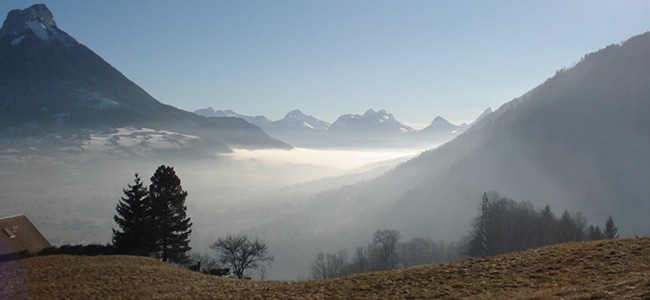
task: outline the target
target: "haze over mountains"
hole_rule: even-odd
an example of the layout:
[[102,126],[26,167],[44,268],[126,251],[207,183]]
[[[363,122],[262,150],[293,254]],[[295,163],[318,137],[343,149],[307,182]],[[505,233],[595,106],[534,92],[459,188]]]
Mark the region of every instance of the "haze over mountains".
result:
[[[262,128],[272,136],[296,146],[305,147],[398,147],[422,147],[429,148],[443,143],[458,135],[471,126],[467,124],[454,125],[438,115],[425,129],[417,130],[398,120],[391,114],[382,109],[377,111],[370,109],[363,114],[348,114],[342,115],[333,123],[320,120],[297,109],[289,112],[283,119],[273,121],[263,115],[253,116],[242,115],[230,110],[215,110],[211,107],[195,110],[196,114],[207,117],[233,117],[243,119]],[[487,108],[479,119],[491,113],[491,108]]]
[[564,210],[579,211],[591,222],[603,222],[610,214],[617,220],[620,230],[627,235],[649,233],[650,223],[646,213],[650,210],[650,85],[650,33],[644,33],[618,45],[612,45],[586,56],[572,68],[559,70],[554,76],[524,95],[507,103],[455,139],[433,150],[428,151],[373,180],[317,195],[301,210],[274,225],[280,227],[292,225],[307,231],[318,228],[332,239],[356,240],[378,228],[392,228],[400,231],[406,237],[429,235],[437,239],[451,239],[460,237],[469,229],[472,219],[477,213],[482,193],[496,191],[515,199],[529,201],[539,209],[548,204],[559,216]]
[[[0,30],[0,185],[2,190],[0,215],[27,213],[54,243],[109,242],[116,202],[136,171],[144,178],[159,164],[173,164],[188,191],[188,213],[194,224],[192,239],[193,248],[203,252],[218,235],[230,231],[256,233],[266,239],[276,259],[272,276],[292,279],[304,273],[317,251],[332,251],[364,244],[374,230],[387,228],[401,231],[403,238],[426,235],[435,239],[458,240],[465,234],[478,210],[481,193],[493,190],[515,199],[531,201],[538,209],[548,204],[557,215],[565,210],[582,212],[590,223],[599,224],[612,214],[623,235],[648,234],[650,230],[650,117],[650,32],[584,56],[575,66],[561,70],[539,86],[493,111],[489,109],[470,125],[454,125],[437,116],[428,127],[417,131],[383,110],[341,116],[331,124],[295,109],[276,122],[262,116],[244,116],[231,111],[200,110],[193,114],[159,102],[86,47],[57,27],[52,14],[43,4],[11,12]],[[408,161],[398,160],[354,170],[350,174],[318,164],[319,157],[308,163],[269,162],[247,157],[241,159],[237,150],[278,152],[298,156],[290,145],[311,148],[346,147],[376,149],[427,146],[431,149]],[[109,153],[106,160],[88,159],[87,153]],[[64,154],[65,159],[48,159],[50,153]],[[333,161],[351,153],[333,152]]]

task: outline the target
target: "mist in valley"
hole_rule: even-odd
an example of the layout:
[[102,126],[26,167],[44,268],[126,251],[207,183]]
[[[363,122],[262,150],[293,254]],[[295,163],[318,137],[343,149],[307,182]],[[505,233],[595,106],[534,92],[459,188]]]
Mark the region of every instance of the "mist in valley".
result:
[[[239,150],[226,154],[216,154],[213,159],[158,158],[120,158],[90,155],[81,160],[77,157],[58,157],[39,155],[28,157],[8,154],[1,157],[0,188],[3,192],[0,215],[26,214],[54,245],[72,244],[111,243],[111,228],[116,228],[113,218],[118,200],[124,196],[122,190],[132,183],[136,172],[147,184],[155,169],[162,164],[174,167],[188,195],[186,202],[188,214],[193,223],[191,241],[193,252],[215,255],[208,246],[223,234],[243,232],[258,235],[268,243],[276,260],[269,270],[272,278],[297,279],[300,275],[299,268],[307,268],[309,262],[320,249],[308,241],[311,234],[328,234],[331,230],[311,228],[286,228],[281,220],[293,214],[302,214],[314,195],[376,177],[418,154],[424,149],[319,150],[303,149],[288,150]],[[296,251],[285,248],[287,242],[311,246]],[[301,255],[306,266],[295,263],[295,258]],[[337,241],[329,241],[334,245],[338,245]],[[278,224],[275,229],[269,224]]]

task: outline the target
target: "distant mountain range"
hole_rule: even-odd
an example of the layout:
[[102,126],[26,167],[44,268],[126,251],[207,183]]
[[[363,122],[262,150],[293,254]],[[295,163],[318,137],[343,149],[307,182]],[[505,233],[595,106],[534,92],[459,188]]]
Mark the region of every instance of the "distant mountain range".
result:
[[[375,179],[317,195],[306,205],[283,220],[264,225],[264,230],[287,228],[303,228],[307,235],[314,235],[314,228],[325,229],[329,240],[354,241],[370,235],[374,230],[386,228],[399,230],[404,237],[429,236],[435,239],[460,239],[466,234],[479,210],[482,193],[495,191],[517,200],[528,201],[539,210],[548,204],[557,216],[565,211],[581,213],[589,223],[603,224],[609,214],[615,219],[622,235],[650,235],[650,111],[650,32],[634,37],[619,45],[611,45],[601,50],[587,55],[572,68],[559,70],[555,75],[522,96],[505,104],[493,113],[483,117],[461,135],[436,149],[428,151]],[[432,126],[448,127],[442,120],[434,120]],[[363,228],[366,232],[350,231]]]
[[86,151],[94,136],[117,133],[124,128],[136,129],[141,133],[133,136],[139,138],[140,148],[148,144],[149,153],[169,150],[169,145],[158,148],[157,144],[149,142],[157,137],[145,134],[155,132],[159,135],[162,131],[197,137],[186,143],[176,143],[172,148],[179,150],[186,149],[193,151],[200,149],[208,153],[231,151],[229,147],[254,148],[292,148],[289,145],[271,138],[258,127],[239,119],[229,118],[204,118],[159,102],[92,51],[62,30],[58,28],[52,14],[44,4],[37,4],[23,10],[14,10],[9,13],[0,30],[0,133],[2,148],[13,151],[66,152]]
[[[348,114],[340,116],[334,123],[329,123],[306,114],[299,110],[290,111],[283,119],[273,121],[263,115],[253,116],[239,114],[231,110],[215,110],[211,107],[195,110],[196,114],[207,117],[227,117],[240,118],[258,126],[263,129],[272,136],[296,146],[377,146],[390,147],[409,146],[419,144],[423,145],[440,143],[448,140],[460,134],[472,124],[464,124],[456,125],[452,124],[440,116],[436,117],[429,126],[421,130],[417,130],[399,121],[391,114],[382,109],[377,111],[369,109],[363,115],[355,114]],[[483,118],[493,111],[488,107],[479,118]]]

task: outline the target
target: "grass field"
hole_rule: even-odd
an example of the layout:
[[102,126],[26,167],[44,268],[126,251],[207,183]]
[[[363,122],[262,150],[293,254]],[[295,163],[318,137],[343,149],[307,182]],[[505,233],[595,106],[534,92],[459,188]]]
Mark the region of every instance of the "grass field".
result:
[[331,280],[305,281],[257,281],[220,278],[189,271],[148,258],[123,256],[78,257],[72,256],[46,256],[0,264],[0,299],[430,299],[435,298],[468,299],[650,299],[650,238],[631,238],[591,242],[563,244],[483,259],[471,259],[443,264],[423,266],[400,270],[359,274]]

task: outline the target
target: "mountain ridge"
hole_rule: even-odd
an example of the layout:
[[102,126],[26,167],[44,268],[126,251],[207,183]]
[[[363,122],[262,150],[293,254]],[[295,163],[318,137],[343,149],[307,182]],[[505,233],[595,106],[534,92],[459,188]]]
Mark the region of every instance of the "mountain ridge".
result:
[[[462,134],[437,148],[425,152],[375,179],[314,196],[301,212],[319,211],[303,219],[300,212],[284,220],[303,228],[327,228],[327,232],[343,240],[355,240],[370,235],[377,228],[397,229],[406,237],[430,235],[435,239],[457,240],[468,232],[473,218],[478,212],[481,196],[485,192],[496,191],[512,199],[529,201],[536,209],[548,205],[557,213],[564,211],[580,211],[587,220],[594,223],[604,221],[609,214],[617,221],[622,234],[649,234],[650,222],[643,214],[650,206],[647,197],[650,193],[650,138],[648,134],[650,109],[650,32],[630,38],[620,45],[612,45],[587,55],[572,68],[558,71],[554,76],[480,120]],[[347,228],[366,229],[351,237]],[[326,208],[319,203],[329,203]]]
[[3,75],[0,79],[0,133],[7,139],[11,139],[19,143],[25,141],[25,137],[43,137],[53,133],[66,136],[76,136],[82,139],[88,131],[109,132],[119,128],[131,126],[173,131],[200,136],[207,148],[214,147],[214,152],[230,151],[229,146],[259,148],[274,147],[288,149],[289,145],[269,137],[259,128],[251,124],[233,119],[205,119],[160,102],[130,80],[95,53],[58,28],[51,13],[45,5],[36,5],[23,10],[12,10],[3,24],[0,37],[0,71]]
[[[417,130],[396,119],[393,115],[382,109],[378,110],[368,109],[363,115],[357,114],[343,114],[333,123],[326,122],[304,113],[298,109],[288,112],[283,119],[273,121],[262,115],[252,116],[239,114],[230,109],[224,110],[217,110],[209,107],[193,111],[197,114],[206,117],[237,117],[245,120],[260,127],[273,136],[297,146],[312,147],[326,147],[349,146],[358,147],[377,146],[386,147],[435,146],[453,138],[471,126],[466,124],[456,125],[452,124],[440,116],[435,117],[433,124],[422,130]],[[480,117],[485,117],[492,111],[488,107]]]
[[[470,130],[456,140],[413,160],[412,165],[432,166],[433,160],[451,159],[454,163],[440,169],[432,180],[419,180],[421,188],[402,196],[402,201],[414,207],[402,211],[402,215],[412,218],[415,211],[430,209],[437,203],[441,205],[444,197],[477,203],[482,191],[496,190],[516,199],[525,199],[542,208],[546,203],[560,210],[579,206],[589,219],[604,219],[608,213],[623,221],[620,227],[636,233],[647,224],[634,214],[634,210],[589,212],[588,206],[618,204],[645,207],[650,203],[640,202],[650,189],[644,182],[650,182],[650,156],[643,154],[650,150],[650,139],[647,134],[650,123],[647,117],[650,111],[650,34],[646,33],[632,38],[621,45],[612,45],[585,56],[575,67],[561,71],[521,97],[502,106],[488,118],[478,123],[475,130]],[[432,195],[435,200],[426,205],[420,205],[426,195]],[[430,171],[422,170],[420,174],[431,176]],[[396,217],[392,209],[391,218]]]

